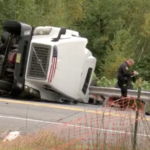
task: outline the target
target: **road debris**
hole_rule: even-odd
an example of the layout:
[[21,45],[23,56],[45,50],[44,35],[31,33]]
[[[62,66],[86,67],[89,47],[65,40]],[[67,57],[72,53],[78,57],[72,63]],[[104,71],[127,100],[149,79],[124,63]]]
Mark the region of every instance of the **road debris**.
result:
[[3,142],[10,141],[14,140],[15,139],[19,136],[20,136],[20,132],[18,131],[8,131],[0,135],[0,140],[1,138]]

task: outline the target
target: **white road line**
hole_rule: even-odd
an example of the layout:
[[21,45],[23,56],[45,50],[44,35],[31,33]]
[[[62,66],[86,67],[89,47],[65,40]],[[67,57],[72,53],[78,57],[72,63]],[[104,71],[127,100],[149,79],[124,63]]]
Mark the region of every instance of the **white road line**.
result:
[[[128,135],[126,134],[130,135],[134,133],[129,132],[116,130],[104,129],[92,127],[84,126],[77,125],[64,123],[60,123],[56,122],[47,121],[32,119],[18,117],[4,116],[0,115],[0,118],[10,119],[21,120],[25,121],[38,122],[48,124],[60,125],[65,127],[66,126],[70,127],[74,127],[88,129],[92,129],[102,131],[116,133],[120,134],[124,134]],[[149,137],[150,137],[150,135],[142,134],[137,134],[138,136]]]

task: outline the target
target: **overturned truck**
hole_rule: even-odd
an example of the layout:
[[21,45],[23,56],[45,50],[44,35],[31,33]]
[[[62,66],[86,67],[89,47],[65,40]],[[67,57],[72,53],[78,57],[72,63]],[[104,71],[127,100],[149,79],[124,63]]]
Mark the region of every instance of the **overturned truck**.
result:
[[30,97],[44,100],[55,101],[71,101],[88,103],[89,99],[89,86],[91,82],[93,72],[95,68],[96,62],[96,58],[92,56],[92,53],[86,47],[88,40],[80,36],[78,32],[64,28],[55,27],[49,26],[43,26],[33,27],[25,23],[20,22],[16,21],[5,21],[3,24],[4,33],[2,35],[0,49],[0,93],[2,97],[3,95],[15,98],[22,97]]

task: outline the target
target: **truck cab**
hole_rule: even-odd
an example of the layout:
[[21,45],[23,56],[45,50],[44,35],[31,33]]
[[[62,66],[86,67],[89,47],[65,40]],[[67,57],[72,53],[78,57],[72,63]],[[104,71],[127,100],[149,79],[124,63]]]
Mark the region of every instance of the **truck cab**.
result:
[[[3,23],[3,28],[9,35],[6,41],[2,45],[4,52],[0,58],[2,57],[1,61],[0,82],[0,90],[12,97],[17,97],[25,95],[30,95],[37,98],[52,101],[58,101],[61,99],[70,101],[75,100],[81,102],[88,103],[89,95],[89,87],[95,67],[96,63],[96,58],[92,54],[90,50],[88,50],[86,46],[88,42],[87,38],[80,37],[79,32],[68,29],[59,27],[47,26],[43,26],[33,27],[27,24],[21,22],[15,21],[7,21]],[[15,39],[15,43],[11,44],[13,38]],[[17,45],[14,49],[12,45]]]

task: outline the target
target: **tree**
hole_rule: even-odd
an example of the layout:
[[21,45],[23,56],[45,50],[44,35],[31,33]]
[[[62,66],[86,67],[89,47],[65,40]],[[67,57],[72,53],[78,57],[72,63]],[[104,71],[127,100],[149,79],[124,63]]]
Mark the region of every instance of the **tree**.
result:
[[[102,75],[114,77],[115,71],[114,67],[109,66],[118,66],[122,58],[122,61],[128,57],[132,57],[137,61],[142,48],[145,42],[145,38],[146,38],[143,34],[144,29],[142,27],[145,23],[144,15],[150,12],[149,9],[150,5],[150,1],[146,0],[140,1],[142,0],[128,0],[124,1],[116,0],[112,1],[112,0],[95,0],[89,1],[85,3],[86,7],[87,7],[86,12],[86,18],[80,22],[78,22],[79,28],[82,35],[88,38],[89,42],[88,46],[92,51],[96,57],[97,57],[98,61],[96,69],[96,73],[102,76]],[[145,55],[148,47],[146,45],[143,55]],[[148,29],[149,25],[145,25],[146,29]]]

